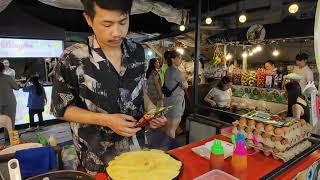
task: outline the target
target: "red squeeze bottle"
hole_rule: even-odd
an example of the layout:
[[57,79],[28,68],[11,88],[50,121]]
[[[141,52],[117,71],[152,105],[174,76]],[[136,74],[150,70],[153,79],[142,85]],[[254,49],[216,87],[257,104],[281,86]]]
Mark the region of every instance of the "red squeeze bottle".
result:
[[223,148],[220,140],[214,140],[214,141],[211,147],[210,162],[210,168],[211,170],[218,169],[223,170],[224,166],[224,150]]

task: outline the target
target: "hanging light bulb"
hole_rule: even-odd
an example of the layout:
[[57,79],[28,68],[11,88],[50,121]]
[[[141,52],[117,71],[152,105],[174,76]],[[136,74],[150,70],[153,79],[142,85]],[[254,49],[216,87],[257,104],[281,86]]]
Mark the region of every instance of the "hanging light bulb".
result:
[[207,17],[205,20],[205,23],[208,25],[212,24],[213,21],[211,17]]
[[262,50],[262,48],[259,44],[256,48],[257,53],[258,52],[261,52]]
[[248,56],[248,54],[245,50],[242,54],[243,59],[244,58],[247,58]]
[[185,25],[180,25],[179,30],[181,31],[185,31],[186,28]]
[[228,60],[232,59],[232,56],[229,52],[226,56],[226,60]]
[[254,53],[251,51],[250,53],[249,51],[249,56],[253,56]]
[[239,22],[241,23],[245,23],[247,19],[247,18],[245,14],[241,14],[239,17]]
[[290,5],[288,9],[288,11],[292,14],[297,13],[299,9],[299,8],[298,4],[294,3]]
[[184,49],[182,48],[177,48],[176,50],[179,54],[183,55],[184,53]]
[[254,53],[257,53],[258,52],[257,48],[255,48],[251,51]]
[[148,56],[152,56],[153,54],[154,53],[150,50],[148,50]]
[[275,56],[279,56],[280,52],[279,51],[275,49],[272,53],[274,57]]

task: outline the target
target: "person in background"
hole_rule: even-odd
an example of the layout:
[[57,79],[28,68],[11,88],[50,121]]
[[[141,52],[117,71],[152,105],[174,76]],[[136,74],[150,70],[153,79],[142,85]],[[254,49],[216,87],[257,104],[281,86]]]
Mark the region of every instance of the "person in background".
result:
[[178,53],[174,51],[169,51],[171,52],[166,52],[167,62],[169,67],[168,68],[165,74],[165,85],[169,90],[173,90],[177,85],[177,87],[172,93],[170,97],[165,97],[164,100],[164,105],[167,106],[173,106],[168,112],[165,116],[166,116],[168,120],[166,125],[164,128],[167,135],[173,138],[175,138],[176,131],[180,123],[182,115],[183,115],[185,107],[185,101],[184,97],[185,93],[184,90],[188,88],[188,84],[183,75],[179,70],[178,68],[182,62],[181,58],[178,54]]
[[161,82],[161,86],[163,86],[164,82],[164,78],[166,71],[168,68],[168,64],[167,64],[169,57],[169,55],[171,51],[166,51],[164,54],[163,62],[159,72]]
[[16,74],[14,69],[10,68],[10,64],[8,60],[6,58],[4,61],[3,59],[3,64],[5,67],[5,69],[3,73],[13,78],[14,80],[15,78],[15,74]]
[[302,91],[303,90],[309,81],[314,81],[313,73],[312,71],[307,64],[308,58],[309,58],[308,54],[304,53],[300,53],[296,55],[296,66],[293,71],[293,73],[299,74],[299,75],[303,76],[303,79],[299,81]]
[[42,85],[39,81],[39,77],[37,76],[32,76],[30,79],[31,84],[27,84],[23,89],[24,92],[29,92],[28,101],[27,107],[29,108],[30,128],[32,128],[36,127],[34,121],[34,115],[36,114],[38,115],[38,119],[39,125],[37,126],[42,126],[43,124],[43,119],[42,112],[44,111],[44,107],[47,101],[47,97],[46,96],[45,91]]
[[150,99],[154,105],[158,106],[158,107],[163,105],[163,99],[164,97],[161,90],[161,82],[159,72],[160,68],[160,64],[158,60],[156,58],[152,58],[149,63],[148,70],[146,71],[147,85],[147,93]]
[[[1,61],[0,64],[0,114],[5,115],[6,115],[11,118],[12,123],[12,127],[14,130],[16,111],[16,104],[17,104],[15,96],[13,90],[19,90],[19,86],[14,80],[14,79],[9,76],[5,74],[4,75],[5,67],[4,65]],[[5,138],[6,140],[9,139],[8,133],[9,132],[5,131]]]
[[231,106],[232,92],[231,88],[232,88],[233,83],[231,78],[227,76],[223,76],[225,77],[222,77],[217,86],[211,89],[204,99],[207,102],[213,107],[225,108]]
[[310,118],[310,109],[308,106],[304,96],[302,94],[300,85],[297,81],[293,81],[286,84],[285,83],[286,96],[288,100],[288,108],[286,111],[282,111],[277,114],[280,114],[287,113],[287,117],[293,117],[297,119],[303,119],[308,122],[309,122]]
[[266,75],[268,75],[272,76],[276,74],[277,72],[277,67],[276,69],[274,61],[270,60],[268,60],[265,64],[264,66],[266,71]]

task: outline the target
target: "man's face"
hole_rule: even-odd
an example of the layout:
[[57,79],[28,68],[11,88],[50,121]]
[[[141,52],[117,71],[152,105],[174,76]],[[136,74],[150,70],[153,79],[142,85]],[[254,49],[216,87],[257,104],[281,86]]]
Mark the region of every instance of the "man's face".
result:
[[96,5],[94,7],[95,14],[92,20],[88,15],[84,14],[84,15],[89,26],[91,26],[100,45],[110,47],[119,47],[126,36],[128,32],[129,24],[129,15],[120,11],[114,10],[109,10],[103,9]]
[[302,61],[296,60],[296,65],[301,68],[303,68],[306,64],[305,60],[300,60]]
[[8,60],[4,60],[3,63],[6,68],[10,66],[10,64]]
[[268,70],[273,70],[274,69],[274,65],[269,63],[265,63],[265,69]]

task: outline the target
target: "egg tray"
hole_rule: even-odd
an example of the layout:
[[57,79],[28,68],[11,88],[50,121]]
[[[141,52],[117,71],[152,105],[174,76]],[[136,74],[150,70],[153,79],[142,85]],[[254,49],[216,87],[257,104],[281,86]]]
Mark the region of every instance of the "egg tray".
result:
[[274,149],[267,147],[262,147],[259,145],[257,146],[253,144],[247,144],[248,148],[252,148],[256,150],[254,151],[260,152],[260,151],[264,153],[267,157],[268,156],[272,155],[274,159],[278,160],[279,159],[285,162],[286,162],[292,159],[298,155],[312,146],[312,143],[308,140],[303,140],[294,146],[283,152],[274,152]]
[[[248,125],[247,123],[242,123],[242,124],[238,121],[233,121],[233,126],[237,128],[238,130],[239,131],[252,132],[256,135],[260,134],[264,136],[264,138],[269,137],[274,137],[279,138],[281,137],[288,140],[290,143],[290,141],[294,141],[298,136],[301,136],[312,131],[312,126],[303,120],[291,125],[291,126],[279,128],[265,123],[257,122],[253,120],[249,120],[249,121],[253,121],[255,122],[250,124],[252,125]],[[269,131],[267,130],[265,129],[269,129]]]
[[[285,151],[291,147],[297,144],[307,138],[310,137],[310,133],[306,132],[304,132],[304,134],[299,135],[301,136],[296,136],[295,138],[287,139],[280,136],[277,136],[279,137],[269,135],[268,137],[256,134],[256,138],[258,142],[265,146],[267,146],[271,148],[274,148],[281,152]],[[253,134],[255,133],[249,132],[247,132],[242,129],[239,132],[238,129],[237,128],[233,128],[233,134],[238,134],[236,133],[240,132],[243,133],[248,143],[253,143]]]

